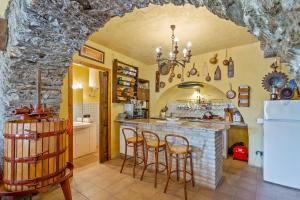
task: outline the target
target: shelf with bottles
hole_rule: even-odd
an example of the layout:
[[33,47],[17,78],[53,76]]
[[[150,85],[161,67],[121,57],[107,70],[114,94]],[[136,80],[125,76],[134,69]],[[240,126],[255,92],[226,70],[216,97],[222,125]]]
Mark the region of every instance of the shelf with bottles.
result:
[[130,101],[130,99],[135,98],[137,98],[137,88],[138,72],[138,68],[134,66],[125,63],[116,59],[113,62],[113,102],[116,103],[122,103]]

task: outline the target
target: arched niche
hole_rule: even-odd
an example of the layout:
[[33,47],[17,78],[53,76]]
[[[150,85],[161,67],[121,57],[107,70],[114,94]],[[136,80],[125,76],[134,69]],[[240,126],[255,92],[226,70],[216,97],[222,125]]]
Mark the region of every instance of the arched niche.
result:
[[160,110],[166,105],[169,103],[172,103],[178,101],[182,101],[197,100],[198,98],[195,93],[200,91],[200,96],[201,100],[210,101],[222,102],[230,104],[232,103],[231,100],[230,100],[226,98],[226,94],[218,88],[208,83],[199,82],[195,81],[195,83],[198,83],[202,85],[201,87],[197,88],[178,88],[178,84],[171,85],[159,95],[154,107],[153,112],[154,115],[158,115]]

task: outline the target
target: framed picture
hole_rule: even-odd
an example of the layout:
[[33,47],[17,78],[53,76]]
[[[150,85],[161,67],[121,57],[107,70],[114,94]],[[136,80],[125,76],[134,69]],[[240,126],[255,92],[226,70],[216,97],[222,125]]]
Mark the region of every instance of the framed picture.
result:
[[85,45],[80,49],[79,54],[82,58],[83,57],[99,62],[104,64],[105,54],[104,52],[87,45]]

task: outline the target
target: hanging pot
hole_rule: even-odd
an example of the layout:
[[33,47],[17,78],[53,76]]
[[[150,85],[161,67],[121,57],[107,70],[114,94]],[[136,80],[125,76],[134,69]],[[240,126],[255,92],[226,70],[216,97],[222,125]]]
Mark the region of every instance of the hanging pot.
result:
[[227,58],[227,50],[226,48],[226,52],[225,59],[223,61],[223,65],[228,66],[229,64],[229,60]]
[[159,83],[159,87],[162,88],[164,88],[166,85],[166,83],[162,81]]
[[195,75],[197,74],[197,69],[195,67],[195,63],[193,63],[193,66],[191,70],[190,71],[190,75],[194,76]]
[[214,57],[213,57],[208,61],[212,64],[216,64],[218,61],[217,57],[218,55],[219,54],[215,54]]
[[166,82],[161,81],[159,84],[160,88],[164,88],[166,84],[164,83]]
[[207,82],[211,81],[211,77],[210,77],[209,73],[208,73],[205,79]]
[[232,85],[230,82],[229,87],[230,85],[230,91],[229,89],[226,93],[226,97],[229,99],[234,99],[236,97],[236,93],[233,89],[232,91]]
[[190,72],[188,71],[186,75],[188,76],[186,77],[190,77]]

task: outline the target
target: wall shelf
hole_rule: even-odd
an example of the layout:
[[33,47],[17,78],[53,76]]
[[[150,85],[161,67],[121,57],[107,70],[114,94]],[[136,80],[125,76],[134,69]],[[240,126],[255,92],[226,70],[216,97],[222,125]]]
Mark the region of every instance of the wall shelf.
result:
[[[112,76],[113,84],[113,103],[125,103],[130,101],[130,99],[137,98],[138,72],[138,67],[125,63],[116,59],[114,59],[113,64],[113,72]],[[122,84],[122,82],[126,83],[127,84]]]

